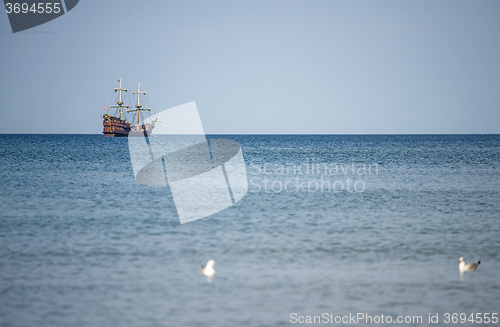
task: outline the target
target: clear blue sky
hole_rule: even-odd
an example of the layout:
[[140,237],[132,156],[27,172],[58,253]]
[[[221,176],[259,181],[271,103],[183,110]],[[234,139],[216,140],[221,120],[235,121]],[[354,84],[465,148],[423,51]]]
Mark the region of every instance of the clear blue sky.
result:
[[356,133],[500,133],[500,1],[337,1],[333,0],[293,1],[166,1],[82,0],[73,10],[57,19],[24,32],[12,34],[6,14],[0,12],[0,133],[102,133],[101,108],[108,105],[116,80],[122,75],[126,87],[133,89],[141,80],[141,87],[148,92],[151,104],[159,111],[190,101],[196,101],[206,133],[312,133],[333,134]]

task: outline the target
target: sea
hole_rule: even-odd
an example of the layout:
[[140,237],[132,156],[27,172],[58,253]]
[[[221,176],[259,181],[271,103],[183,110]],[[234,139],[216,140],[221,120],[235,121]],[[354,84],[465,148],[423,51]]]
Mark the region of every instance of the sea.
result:
[[[248,192],[240,201],[216,214],[181,225],[170,188],[145,186],[135,182],[126,138],[106,138],[101,135],[0,135],[0,327],[177,326],[499,326],[500,304],[500,135],[208,135],[207,139],[222,138],[237,140],[241,146],[247,172]],[[460,274],[457,267],[460,256],[468,262],[481,261],[478,270]],[[210,259],[215,260],[215,277],[202,276],[199,268]]]

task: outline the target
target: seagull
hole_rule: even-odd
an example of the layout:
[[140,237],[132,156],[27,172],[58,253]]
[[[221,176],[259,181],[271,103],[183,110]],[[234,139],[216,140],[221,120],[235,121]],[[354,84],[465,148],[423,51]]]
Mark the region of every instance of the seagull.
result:
[[460,273],[464,273],[463,272],[476,270],[480,264],[481,260],[476,263],[466,264],[464,259],[465,258],[461,257],[459,259],[459,269]]
[[214,276],[215,272],[214,268],[215,262],[214,260],[208,260],[208,261],[205,266],[202,266],[201,269],[201,273],[206,276],[209,277],[210,277]]

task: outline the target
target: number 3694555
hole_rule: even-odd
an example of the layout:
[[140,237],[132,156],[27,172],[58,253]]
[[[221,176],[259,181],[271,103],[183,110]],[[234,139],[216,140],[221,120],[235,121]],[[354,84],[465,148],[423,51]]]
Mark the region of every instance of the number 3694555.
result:
[[61,12],[61,3],[35,3],[31,4],[25,3],[5,3],[6,9],[7,14],[13,13],[18,14],[25,14],[30,13],[45,14],[43,13],[49,14],[54,13],[56,14]]

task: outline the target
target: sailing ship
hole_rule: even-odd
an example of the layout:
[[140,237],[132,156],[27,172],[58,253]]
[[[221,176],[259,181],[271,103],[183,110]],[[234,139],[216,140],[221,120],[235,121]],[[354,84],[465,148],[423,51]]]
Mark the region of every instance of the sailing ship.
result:
[[[141,111],[151,111],[151,108],[144,108],[141,102],[140,95],[146,95],[147,93],[140,90],[140,81],[138,84],[138,90],[131,93],[133,94],[137,94],[137,104],[135,105],[135,109],[125,109],[130,107],[129,105],[125,105],[122,99],[122,92],[128,92],[128,89],[122,88],[122,79],[120,76],[119,83],[119,87],[114,89],[115,93],[118,92],[118,98],[116,104],[109,107],[118,109],[114,116],[106,114],[102,116],[103,120],[103,134],[107,137],[116,137],[139,136],[151,134],[151,132],[157,122],[159,122],[158,118],[149,123],[141,123]],[[124,116],[125,113],[137,113],[137,123],[132,126],[126,119]],[[104,109],[107,110],[106,106]]]
[[[119,88],[114,89],[115,93],[118,92],[118,99],[115,106],[114,104],[109,107],[114,108],[118,108],[118,116],[113,116],[106,114],[102,116],[103,120],[103,132],[104,136],[109,137],[127,137],[131,129],[131,125],[125,120],[127,119],[122,119],[123,108],[129,108],[129,105],[125,105],[122,99],[122,92],[127,92],[127,89],[122,88],[122,79],[120,76],[119,83]],[[106,106],[103,110],[107,110]]]

